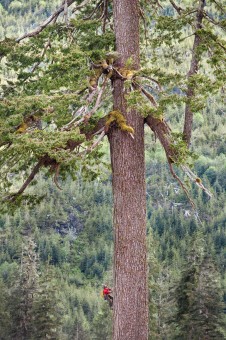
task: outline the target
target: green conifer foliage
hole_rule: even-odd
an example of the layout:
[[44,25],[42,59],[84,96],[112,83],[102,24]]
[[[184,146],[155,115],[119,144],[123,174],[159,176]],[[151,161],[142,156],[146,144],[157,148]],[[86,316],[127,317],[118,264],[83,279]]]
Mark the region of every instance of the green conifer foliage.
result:
[[10,332],[12,339],[17,339],[23,340],[31,337],[32,332],[31,323],[33,313],[32,312],[34,296],[36,292],[37,288],[38,277],[37,270],[37,256],[35,250],[35,244],[31,237],[27,236],[24,236],[24,242],[22,246],[21,263],[19,277],[11,291],[9,302],[10,306],[10,312],[12,320],[11,330]]
[[0,328],[1,332],[0,337],[1,340],[8,339],[10,334],[11,325],[11,321],[9,309],[9,304],[8,306],[9,300],[9,289],[8,291],[7,286],[0,278],[0,292],[1,290],[0,299]]
[[223,330],[223,294],[221,286],[220,274],[211,256],[203,246],[203,242],[197,239],[194,244],[194,248],[189,252],[186,268],[183,270],[181,279],[176,290],[176,295],[175,295],[178,307],[177,319],[178,325],[178,332],[176,338],[181,339],[195,339],[193,340],[205,339],[209,340],[214,339],[225,339],[225,334]]
[[56,284],[51,267],[46,267],[46,273],[40,279],[39,286],[34,297],[32,312],[31,326],[32,330],[31,339],[51,339],[62,340],[62,309],[57,292]]
[[95,316],[93,321],[92,330],[92,334],[91,338],[94,340],[111,340],[112,338],[112,323],[113,319],[112,317],[112,313],[109,309],[108,303],[106,300],[101,306],[101,307],[99,311]]

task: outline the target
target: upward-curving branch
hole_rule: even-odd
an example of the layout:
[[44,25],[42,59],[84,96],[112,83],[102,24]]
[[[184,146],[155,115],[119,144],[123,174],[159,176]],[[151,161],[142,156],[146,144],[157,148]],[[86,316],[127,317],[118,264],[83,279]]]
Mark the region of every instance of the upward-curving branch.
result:
[[[16,40],[18,42],[26,38],[35,36],[42,32],[50,23],[55,22],[61,13],[65,12],[65,8],[67,8],[71,6],[75,1],[76,0],[64,0],[62,4],[57,10],[35,29],[32,31],[25,34]],[[84,0],[81,4],[75,7],[72,11],[74,13],[86,5],[91,1],[89,0]],[[66,4],[67,6],[64,5]]]

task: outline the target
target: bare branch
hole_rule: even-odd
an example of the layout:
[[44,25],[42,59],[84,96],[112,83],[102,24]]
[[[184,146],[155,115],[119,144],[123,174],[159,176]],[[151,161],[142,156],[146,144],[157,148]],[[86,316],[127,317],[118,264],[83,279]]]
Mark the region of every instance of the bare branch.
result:
[[178,13],[180,15],[183,10],[180,6],[177,6],[173,0],[170,0],[170,2],[174,8]]
[[155,4],[156,4],[158,8],[163,9],[162,5],[160,4],[158,0],[155,0]]
[[97,139],[92,145],[90,149],[91,152],[97,145],[99,145],[99,144],[104,137],[105,135],[104,127],[103,130]]
[[109,78],[105,77],[103,84],[98,94],[95,105],[94,106],[91,110],[91,111],[85,114],[85,116],[80,119],[80,120],[73,124],[73,127],[77,127],[79,125],[84,122],[87,122],[89,119],[96,111],[100,105],[102,96],[105,90],[108,79]]
[[172,158],[174,157],[174,153],[172,148],[171,145],[172,140],[171,139],[171,130],[167,123],[166,122],[159,119],[151,116],[150,114],[149,116],[145,118],[145,123],[147,123],[147,124],[155,134],[159,140],[165,151],[166,156],[168,161],[170,162],[170,158]]
[[196,34],[194,32],[180,39],[181,42],[189,38],[194,35]]
[[195,13],[199,10],[195,9],[194,9],[189,11],[188,11],[183,14],[183,17],[189,16],[194,13]]
[[157,107],[157,103],[152,95],[142,87],[141,88],[142,93],[146,96],[153,105],[153,106]]
[[90,20],[97,11],[103,2],[103,0],[100,0],[97,4],[96,6],[91,13],[87,16],[82,19],[84,20]]
[[136,78],[140,79],[138,78],[144,78],[149,80],[157,84],[157,85],[159,89],[159,91],[162,91],[162,88],[159,82],[155,79],[149,76],[143,75],[139,75],[137,76],[136,74],[134,78],[136,79]]
[[171,171],[172,176],[176,179],[186,195],[192,207],[195,209],[195,205],[192,199],[191,199],[188,191],[184,184],[176,174],[171,163],[169,163],[170,173]]
[[8,195],[5,199],[10,201],[14,201],[16,198],[17,197],[23,193],[28,186],[32,181],[43,165],[44,164],[45,156],[39,160],[32,170],[30,174],[19,190],[16,193]]
[[109,77],[105,77],[103,84],[101,88],[97,97],[97,99],[94,107],[90,112],[89,114],[88,112],[89,117],[94,113],[95,113],[101,102],[102,96],[105,90],[107,84],[108,78]]
[[58,181],[59,174],[60,168],[60,164],[57,164],[56,166],[55,173],[53,179],[55,184],[59,190],[61,190],[63,189],[59,186]]
[[[46,43],[40,56],[42,59],[45,54],[48,48],[51,47],[51,43],[49,38],[47,42],[48,43]],[[35,63],[33,67],[30,72],[31,73],[33,73],[35,71],[42,61],[40,60],[39,62]]]
[[92,152],[91,151],[98,146],[105,136],[106,134],[104,126],[101,130],[101,132],[99,136],[95,141],[90,147],[86,149],[82,152],[80,154]]
[[191,199],[189,195],[188,191],[183,183],[177,175],[173,169],[172,162],[172,160],[174,156],[174,152],[172,147],[171,146],[172,140],[170,131],[170,127],[168,126],[166,122],[160,120],[149,115],[145,120],[145,121],[154,132],[157,136],[159,140],[165,151],[165,152],[168,162],[171,174],[177,180],[179,184],[182,188],[186,195],[193,208],[195,207],[194,203]]
[[127,78],[122,75],[118,70],[117,68],[113,67],[112,68],[118,77],[122,80],[126,80]]
[[212,0],[220,10],[224,13],[225,13],[225,6],[223,6],[216,1],[217,0]]
[[216,41],[216,44],[220,46],[224,51],[226,51],[226,47],[223,45],[218,41]]
[[134,89],[135,88],[139,87],[141,91],[147,98],[152,104],[155,107],[159,106],[157,104],[157,103],[152,95],[147,91],[138,83],[134,81],[132,81],[132,85],[134,85]]
[[223,29],[224,31],[225,29],[226,28],[222,26],[220,21],[217,21],[212,18],[206,11],[204,11],[204,15],[207,19],[208,21],[217,26]]
[[65,24],[68,25],[68,4],[67,0],[64,0],[64,15],[63,13],[65,20]]
[[196,174],[191,171],[191,169],[186,166],[181,165],[183,166],[181,166],[182,169],[191,180],[200,188],[201,188],[211,199],[212,195],[208,189],[206,188],[205,187],[202,182],[200,178],[198,178]]
[[103,23],[102,27],[103,33],[105,33],[106,27],[106,22],[108,18],[108,0],[104,0],[103,3],[104,5],[102,17],[103,21]]
[[83,7],[88,4],[91,0],[84,0],[81,4],[75,7],[72,11],[72,13],[76,13],[75,12]]
[[[68,123],[61,128],[61,131],[65,131],[70,130],[70,129],[77,120],[79,116],[83,116],[84,112],[88,109],[88,105],[85,105],[81,107],[73,114],[73,119]],[[97,88],[95,88],[88,96],[88,97],[84,99],[86,100],[87,104],[90,104],[93,100],[93,98],[97,91]]]
[[[65,4],[63,4],[48,18],[34,30],[25,34],[16,40],[18,42],[19,42],[24,39],[30,37],[36,36],[37,35],[49,25],[52,21],[56,20],[61,13],[64,12],[65,8]],[[68,7],[76,1],[74,0],[67,0],[67,5]]]
[[[193,208],[195,208],[195,204],[194,203],[190,197],[187,189],[184,184],[181,180],[176,174],[173,168],[172,161],[172,160],[175,156],[175,152],[171,145],[172,145],[172,140],[170,127],[168,126],[166,122],[160,120],[149,115],[146,119],[145,117],[145,122],[147,123],[154,133],[158,138],[165,151],[166,156],[172,176],[176,179],[181,187],[185,193],[189,201]],[[203,191],[207,193],[207,195],[211,197],[212,196],[210,192],[204,186],[199,178],[185,165],[181,165],[181,168],[192,181],[196,183]]]

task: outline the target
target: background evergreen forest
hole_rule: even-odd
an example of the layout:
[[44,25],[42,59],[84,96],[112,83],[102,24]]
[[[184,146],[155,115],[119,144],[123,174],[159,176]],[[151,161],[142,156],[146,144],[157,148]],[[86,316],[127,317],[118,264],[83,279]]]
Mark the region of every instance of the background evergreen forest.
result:
[[47,18],[52,12],[62,1],[56,0],[51,1],[39,0],[0,0],[0,39],[2,40],[5,36],[9,37],[13,37],[18,36],[22,34],[29,29],[35,26],[37,22],[41,22]]
[[[26,207],[17,211],[12,215],[8,214],[0,216],[0,284],[2,293],[0,297],[0,319],[1,339],[23,339],[18,330],[21,323],[21,305],[25,307],[24,315],[31,315],[28,319],[30,330],[26,339],[39,338],[38,334],[44,329],[53,331],[52,338],[63,339],[110,339],[111,325],[111,311],[100,295],[102,282],[112,285],[112,257],[113,247],[112,224],[112,200],[110,179],[100,178],[92,182],[77,181],[73,182],[69,179],[61,184],[64,190],[60,191],[54,186],[53,181],[41,176],[37,179],[36,192],[46,194],[42,202],[32,208]],[[225,195],[226,161],[225,156],[221,151],[211,147],[214,139],[210,130],[206,135],[206,152],[196,161],[195,170],[214,194],[211,200],[195,188],[191,191],[198,208],[196,212],[192,211],[182,190],[170,175],[160,145],[152,140],[147,142],[146,152],[147,166],[147,200],[149,259],[151,271],[150,284],[151,339],[184,339],[178,335],[179,329],[178,323],[183,312],[179,310],[177,298],[183,293],[182,288],[184,284],[180,283],[193,266],[199,272],[203,267],[202,263],[207,255],[210,263],[203,277],[209,277],[206,286],[213,291],[205,293],[210,297],[217,293],[221,312],[225,309],[226,297],[223,305],[223,287],[225,287]],[[223,122],[221,115],[217,115],[212,107],[210,119]],[[203,138],[197,124],[196,132],[198,145],[199,138]],[[202,129],[208,130],[208,124],[203,121]],[[193,311],[185,311],[184,314],[192,316]],[[187,315],[183,325],[186,334]],[[188,284],[188,291],[193,292],[194,288]],[[215,305],[217,301],[214,296],[211,304]],[[197,147],[196,152],[200,154],[201,148]],[[220,311],[216,314],[220,321]],[[28,302],[31,293],[34,297]],[[44,299],[46,308],[42,308]],[[22,327],[21,334],[25,334]],[[49,320],[45,319],[50,314]]]
[[[30,192],[45,194],[44,199],[37,205],[33,207],[24,206],[13,213],[0,215],[0,339],[56,339],[103,340],[111,339],[111,311],[100,295],[101,285],[105,282],[112,286],[112,257],[113,247],[112,224],[112,200],[110,176],[106,169],[104,176],[100,176],[92,182],[86,182],[78,176],[76,181],[68,179],[60,185],[64,188],[60,192],[44,174],[40,175],[34,188],[29,188]],[[194,165],[194,170],[213,194],[212,200],[191,184],[191,196],[196,204],[197,211],[192,210],[184,194],[169,172],[161,146],[149,132],[146,136],[147,210],[148,219],[147,234],[149,249],[149,263],[152,274],[149,279],[150,291],[150,339],[186,339],[189,330],[193,327],[199,332],[197,336],[202,338],[204,330],[210,335],[209,339],[224,339],[226,296],[224,292],[226,285],[225,273],[226,257],[225,251],[226,237],[225,231],[226,213],[225,201],[226,173],[225,118],[221,96],[208,98],[207,107],[195,114],[192,149],[199,156]],[[0,36],[14,36],[24,32],[36,22],[42,21],[60,1],[49,2],[36,0],[22,1],[1,0],[0,9]],[[168,108],[167,115],[169,122],[179,130],[183,111],[182,107]],[[205,310],[209,311],[209,329],[206,328]]]

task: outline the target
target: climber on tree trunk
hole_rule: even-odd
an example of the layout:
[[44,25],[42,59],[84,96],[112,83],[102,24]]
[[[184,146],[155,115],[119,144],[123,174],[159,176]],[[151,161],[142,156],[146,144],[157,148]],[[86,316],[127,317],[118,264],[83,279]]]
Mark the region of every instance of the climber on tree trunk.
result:
[[106,299],[109,303],[109,306],[112,307],[113,305],[113,298],[110,294],[112,293],[112,289],[107,287],[107,285],[103,285],[103,296],[105,301]]

